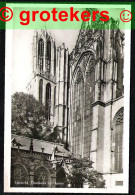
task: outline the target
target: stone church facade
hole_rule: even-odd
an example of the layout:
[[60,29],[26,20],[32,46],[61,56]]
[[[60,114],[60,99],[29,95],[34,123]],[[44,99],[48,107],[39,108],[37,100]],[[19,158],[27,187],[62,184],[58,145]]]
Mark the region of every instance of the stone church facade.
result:
[[12,134],[11,147],[11,187],[33,187],[56,188],[54,187],[60,188],[68,186],[68,182],[66,178],[65,169],[65,163],[66,165],[70,163],[70,152],[65,149],[63,144],[59,143],[54,143],[42,140],[28,138],[28,137]]
[[123,186],[123,120],[124,106],[124,86],[123,82],[124,78],[124,42],[124,33],[118,29],[118,22],[111,19],[104,24],[106,29],[104,30],[99,28],[100,22],[97,24],[99,29],[95,28],[95,23],[91,23],[83,22],[74,49],[70,54],[64,44],[60,47],[56,47],[55,40],[48,34],[47,30],[35,31],[33,39],[33,76],[28,86],[27,87],[28,93],[32,94],[46,106],[46,122],[52,129],[57,126],[61,132],[61,137],[64,143],[68,144],[68,149],[76,158],[86,157],[93,161],[94,168],[99,172],[103,173],[106,180],[106,187]]
[[[123,134],[123,110],[124,101],[123,94],[124,90],[123,81],[123,46],[124,34],[118,30],[111,30],[81,30],[78,37],[75,48],[71,54],[69,64],[70,68],[69,109],[68,138],[70,150],[76,157],[87,157],[94,162],[93,165],[96,170],[105,174],[106,182],[106,186],[111,186],[122,185],[123,181],[122,176],[123,169],[122,158],[123,144],[122,146]],[[114,22],[113,20],[107,25],[110,26]]]

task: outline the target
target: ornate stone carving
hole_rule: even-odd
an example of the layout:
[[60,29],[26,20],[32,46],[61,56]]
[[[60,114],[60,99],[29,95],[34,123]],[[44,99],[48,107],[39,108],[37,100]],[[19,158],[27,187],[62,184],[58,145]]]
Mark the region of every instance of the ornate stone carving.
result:
[[115,124],[116,126],[122,124],[123,124],[123,110],[120,112],[119,113],[117,116]]
[[43,185],[47,184],[47,173],[44,167],[39,167],[35,172],[35,177],[34,178],[35,182],[39,182],[44,184],[41,185]]

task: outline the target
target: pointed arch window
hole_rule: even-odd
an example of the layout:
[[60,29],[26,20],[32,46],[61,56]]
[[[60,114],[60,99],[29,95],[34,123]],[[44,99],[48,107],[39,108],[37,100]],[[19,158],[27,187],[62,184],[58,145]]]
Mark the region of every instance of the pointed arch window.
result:
[[97,59],[101,58],[100,57],[100,45],[98,44],[96,48],[96,51]]
[[55,111],[56,99],[56,85],[54,88],[54,114],[55,116]]
[[120,97],[122,95],[124,87],[123,84],[123,70],[124,66],[123,68],[124,60],[122,59],[118,59],[117,68],[117,97]]
[[74,125],[73,136],[74,140],[73,143],[73,147],[74,155],[77,157],[79,157],[82,153],[83,148],[81,143],[82,137],[82,133],[83,115],[83,111],[84,93],[84,81],[82,72],[80,68],[78,68],[78,69],[75,76],[74,80],[73,93],[73,99],[72,103],[73,109],[73,127]]
[[11,177],[11,186],[14,187],[25,187],[27,186],[27,182],[29,182],[28,174],[26,169],[23,165],[19,164],[15,164],[11,166],[11,174],[12,172]]
[[42,70],[43,72],[43,66],[44,52],[44,43],[43,39],[40,39],[38,43],[38,64],[41,72]]
[[51,86],[49,82],[46,86],[46,119],[49,120],[50,120],[51,108]]
[[88,52],[84,54],[83,55],[78,62],[78,66],[75,71],[74,76],[72,81],[73,83],[71,87],[71,96],[70,96],[72,104],[70,104],[71,114],[72,118],[71,125],[72,130],[71,135],[71,139],[72,151],[74,155],[78,157],[83,154],[83,157],[88,157],[89,159],[89,155],[91,150],[91,140],[92,120],[93,114],[92,103],[94,102],[95,84],[95,57],[93,53],[92,52]]
[[54,47],[54,76],[56,76],[56,47]]
[[39,100],[42,104],[43,91],[43,81],[44,80],[40,79],[39,84]]
[[117,113],[115,116],[114,120],[114,124],[112,138],[112,150],[113,154],[112,158],[113,168],[114,171],[119,173],[123,172],[123,162],[122,158],[123,154],[122,155],[123,147],[123,115],[124,111],[122,107]]
[[47,46],[46,59],[46,68],[48,72],[50,72],[51,64],[51,42],[49,39],[47,42]]
[[34,179],[35,182],[34,187],[47,187],[48,185],[48,174],[47,170],[43,167],[42,166],[40,167],[35,170]]

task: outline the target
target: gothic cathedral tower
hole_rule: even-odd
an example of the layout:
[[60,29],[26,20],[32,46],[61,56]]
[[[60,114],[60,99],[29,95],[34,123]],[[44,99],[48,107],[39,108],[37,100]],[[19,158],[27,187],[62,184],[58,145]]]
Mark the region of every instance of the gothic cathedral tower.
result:
[[63,43],[61,47],[56,48],[55,40],[50,36],[46,30],[42,30],[38,31],[37,30],[34,32],[33,41],[33,65],[32,78],[30,82],[27,87],[27,90],[29,94],[31,94],[38,100],[45,105],[46,113],[46,125],[52,129],[52,132],[55,127],[59,128],[61,138],[64,143],[66,142],[67,134],[67,110],[68,112],[67,103],[67,95],[68,73],[68,49],[65,48],[65,44]]

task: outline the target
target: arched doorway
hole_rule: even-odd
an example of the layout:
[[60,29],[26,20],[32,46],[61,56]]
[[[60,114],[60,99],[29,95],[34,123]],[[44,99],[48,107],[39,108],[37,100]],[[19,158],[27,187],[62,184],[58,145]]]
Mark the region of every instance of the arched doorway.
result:
[[67,181],[65,172],[63,167],[60,167],[56,173],[56,187],[58,188],[62,188],[67,186]]

